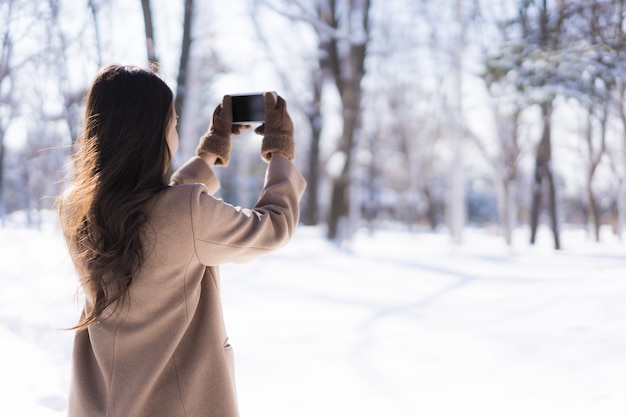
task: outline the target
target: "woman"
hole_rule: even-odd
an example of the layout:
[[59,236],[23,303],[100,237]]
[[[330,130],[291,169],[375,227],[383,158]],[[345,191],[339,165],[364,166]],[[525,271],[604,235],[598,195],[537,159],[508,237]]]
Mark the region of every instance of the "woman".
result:
[[200,416],[238,416],[232,351],[224,326],[219,290],[219,264],[248,261],[279,248],[290,239],[298,221],[300,199],[306,184],[292,163],[294,155],[293,126],[282,98],[264,94],[266,121],[256,132],[264,135],[260,155],[268,164],[265,184],[254,209],[237,208],[211,196],[220,186],[211,167],[229,163],[231,133],[239,133],[233,122],[229,96],[215,110],[210,128],[200,140],[195,156],[166,180],[178,142],[172,92],[160,78],[150,71],[128,66],[108,66],[98,74],[88,94],[83,132],[78,141],[72,183],[58,201],[63,231],[85,295],[85,307],[75,334],[69,405],[69,417]]

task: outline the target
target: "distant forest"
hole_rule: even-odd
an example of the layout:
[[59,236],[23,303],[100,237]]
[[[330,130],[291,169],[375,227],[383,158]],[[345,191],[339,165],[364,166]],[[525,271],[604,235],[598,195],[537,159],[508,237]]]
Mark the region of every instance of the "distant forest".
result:
[[[555,248],[561,248],[561,229],[569,225],[588,228],[590,239],[599,240],[604,227],[621,237],[624,232],[626,185],[626,0],[382,0],[248,0],[214,1],[0,0],[0,217],[4,225],[10,212],[25,210],[36,227],[38,210],[50,209],[68,174],[73,141],[80,135],[85,93],[98,68],[113,62],[149,66],[162,75],[175,92],[181,137],[190,138],[179,150],[177,162],[192,154],[197,139],[207,128],[213,109],[221,99],[219,86],[230,80],[268,77],[287,100],[297,131],[297,162],[309,182],[300,220],[306,225],[326,225],[329,240],[347,240],[359,228],[406,227],[414,230],[445,229],[459,243],[467,226],[495,228],[509,244],[514,228],[528,226],[532,243],[543,223],[551,229]],[[220,172],[223,198],[235,204],[252,205],[263,178],[263,166],[254,153],[259,141],[251,138],[235,143],[231,165]]]

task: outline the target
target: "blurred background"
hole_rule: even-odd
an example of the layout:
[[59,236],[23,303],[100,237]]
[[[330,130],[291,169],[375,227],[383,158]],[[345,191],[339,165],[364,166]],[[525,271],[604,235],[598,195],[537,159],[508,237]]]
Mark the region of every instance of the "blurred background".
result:
[[[174,165],[190,158],[223,95],[274,90],[286,99],[296,130],[296,163],[308,181],[299,229],[287,248],[246,265],[223,265],[222,293],[230,340],[236,348],[237,379],[242,415],[267,416],[521,416],[617,417],[626,409],[626,321],[626,261],[623,238],[626,160],[626,0],[0,0],[0,375],[0,414],[18,417],[64,417],[71,365],[72,333],[59,330],[74,325],[82,306],[74,271],[51,209],[71,170],[72,145],[81,132],[85,93],[100,68],[113,63],[153,67],[175,92],[181,143]],[[260,137],[248,131],[234,138],[230,166],[216,170],[223,186],[219,195],[232,204],[252,206],[262,185],[265,167],[259,156]]]
[[[30,225],[37,226],[41,209],[49,209],[64,182],[73,141],[80,133],[85,92],[100,67],[112,63],[155,67],[175,92],[181,138],[177,164],[192,155],[199,136],[207,129],[213,110],[224,94],[274,90],[286,98],[297,129],[297,162],[310,184],[303,202],[302,223],[325,226],[327,239],[348,240],[360,226],[445,230],[459,243],[468,224],[495,230],[510,244],[515,226],[528,225],[531,244],[541,223],[551,228],[554,247],[560,248],[563,225],[583,226],[596,241],[604,225],[619,237],[623,232],[626,161],[626,53],[625,0],[382,0],[237,0],[223,1],[107,0],[0,0],[0,219],[13,212],[26,211]],[[238,205],[254,203],[264,167],[258,162],[259,138],[251,133],[235,139],[231,166],[220,172],[223,198]]]

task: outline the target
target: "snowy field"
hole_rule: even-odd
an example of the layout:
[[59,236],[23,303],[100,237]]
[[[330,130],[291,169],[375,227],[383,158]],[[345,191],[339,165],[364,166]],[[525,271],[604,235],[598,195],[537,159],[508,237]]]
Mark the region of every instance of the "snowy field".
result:
[[[393,232],[361,233],[349,247],[340,248],[324,240],[322,229],[301,228],[290,245],[270,256],[244,265],[227,265],[222,268],[223,295],[229,336],[235,351],[241,417],[409,417],[504,416],[597,417],[626,416],[626,246],[606,233],[601,244],[588,243],[584,232],[566,231],[563,235],[564,251],[554,252],[547,231],[542,231],[538,246],[528,247],[526,231],[520,230],[511,249],[498,237],[485,231],[467,230],[463,246],[452,246],[446,234]],[[57,230],[49,223],[40,231],[19,227],[19,218],[0,230],[0,416],[57,417],[65,415],[72,333],[60,329],[74,324],[79,311],[72,268]]]

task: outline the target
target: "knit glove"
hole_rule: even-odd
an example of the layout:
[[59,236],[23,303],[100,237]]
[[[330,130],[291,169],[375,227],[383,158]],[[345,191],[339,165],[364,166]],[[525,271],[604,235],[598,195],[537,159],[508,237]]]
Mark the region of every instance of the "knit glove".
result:
[[295,154],[294,127],[291,119],[288,113],[285,100],[281,96],[276,96],[270,92],[264,93],[265,115],[265,122],[255,129],[255,133],[264,136],[262,143],[261,152],[262,159],[268,163],[273,153],[279,153],[283,155],[288,159],[293,161]]
[[211,125],[206,133],[200,138],[198,146],[196,149],[196,155],[200,156],[205,153],[212,153],[218,156],[215,165],[227,166],[230,158],[231,146],[230,138],[231,134],[239,134],[241,129],[249,128],[249,125],[232,125],[232,113],[231,96],[224,96],[221,104],[217,106],[213,113]]

